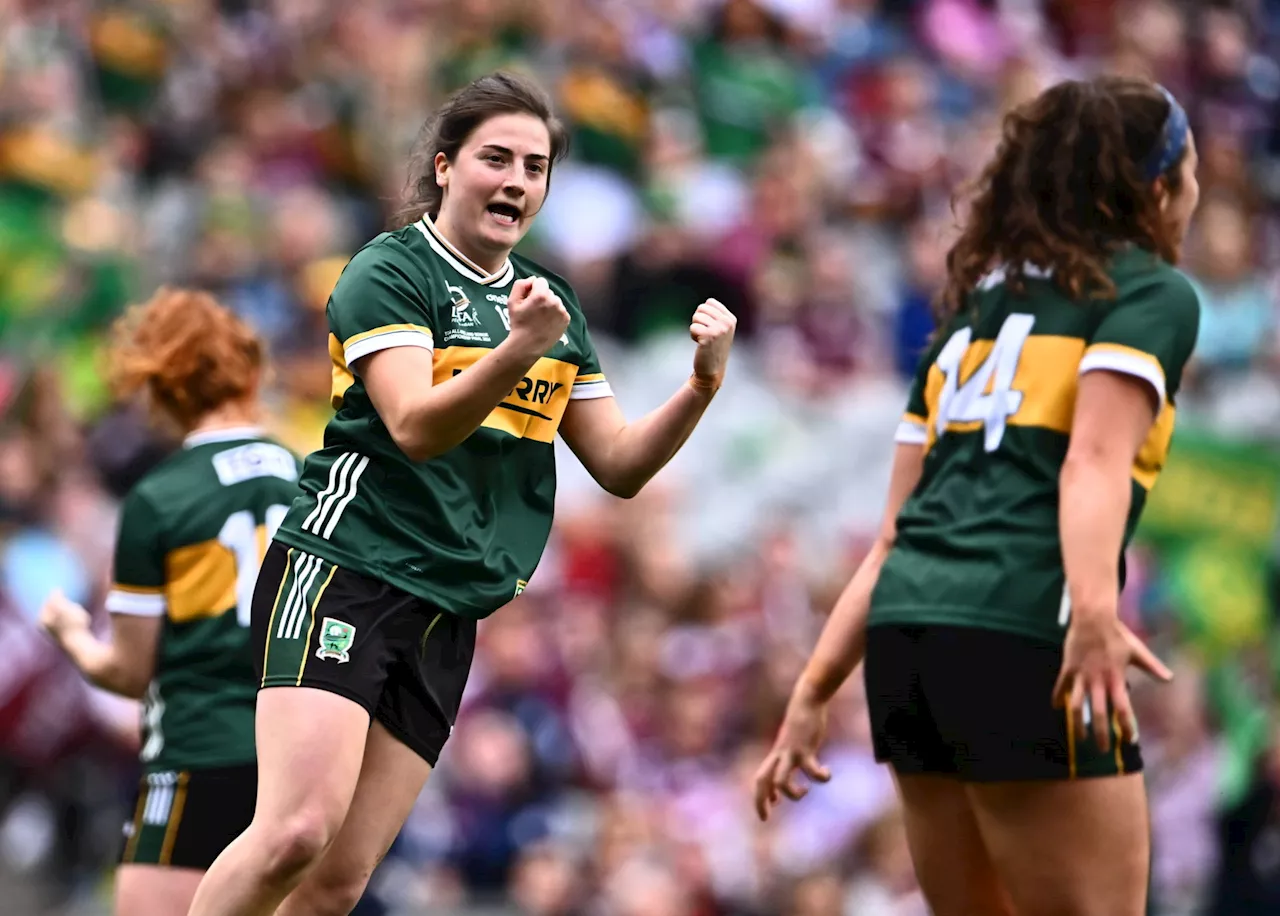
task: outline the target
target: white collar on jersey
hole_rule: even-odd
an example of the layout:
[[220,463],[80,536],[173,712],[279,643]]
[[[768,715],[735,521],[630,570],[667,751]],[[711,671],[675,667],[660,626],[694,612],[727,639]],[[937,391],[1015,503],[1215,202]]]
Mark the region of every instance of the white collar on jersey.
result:
[[514,268],[508,258],[494,274],[486,274],[482,268],[463,254],[440,233],[429,216],[424,214],[423,218],[414,224],[430,244],[435,253],[464,277],[479,284],[499,288],[505,286],[514,280]]
[[[1001,265],[982,277],[976,285],[976,289],[984,291],[992,289],[1005,281],[1008,267]],[[1049,279],[1052,275],[1052,269],[1043,268],[1028,261],[1023,263],[1023,277],[1037,279]]]
[[190,434],[183,439],[183,448],[192,448],[213,443],[244,440],[263,437],[263,432],[261,428],[254,426],[240,426],[196,432]]

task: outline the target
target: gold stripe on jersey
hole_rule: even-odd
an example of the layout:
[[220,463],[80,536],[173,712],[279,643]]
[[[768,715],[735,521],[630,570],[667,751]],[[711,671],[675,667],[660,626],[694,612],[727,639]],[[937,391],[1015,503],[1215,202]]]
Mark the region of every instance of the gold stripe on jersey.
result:
[[[552,444],[569,401],[570,393],[578,371],[578,365],[542,356],[530,369],[525,377],[483,422],[481,426],[502,431],[516,437]],[[433,384],[440,384],[473,365],[492,350],[484,347],[453,346],[435,350]]]
[[1164,467],[1169,451],[1175,424],[1176,410],[1171,403],[1165,403],[1138,453],[1133,466],[1133,476],[1136,482],[1146,490],[1150,490]]
[[[1080,362],[1086,351],[1085,340],[1056,335],[1033,335],[1026,339],[1011,388],[1024,396],[1019,410],[1007,419],[1008,425],[1042,428],[1068,435],[1071,431],[1078,385]],[[1165,402],[1132,467],[1132,478],[1146,490],[1152,487],[1166,461],[1174,429],[1175,407]],[[945,379],[937,364],[930,366],[926,383],[925,398],[928,411],[926,451],[936,442],[939,401]],[[963,386],[993,352],[994,340],[978,340],[971,344],[961,359],[958,386]],[[1089,347],[1088,352],[1111,351],[1148,360],[1164,376],[1155,357],[1138,350],[1118,345],[1102,344]],[[982,421],[948,423],[948,432],[973,432],[981,429]]]
[[150,596],[161,595],[165,593],[165,586],[144,586],[128,585],[117,582],[113,582],[111,590],[130,594]]
[[[1024,394],[1020,409],[1006,420],[1011,425],[1041,427],[1066,434],[1070,432],[1076,392],[1078,366],[1085,349],[1085,342],[1078,338],[1049,335],[1027,337],[1011,388]],[[932,447],[937,435],[936,425],[944,376],[936,364],[930,365],[924,398],[928,409],[928,447]],[[995,342],[991,340],[978,340],[971,344],[961,359],[958,386],[963,386],[991,354]],[[948,424],[948,431],[963,432],[981,429],[981,420]]]
[[330,333],[328,339],[328,348],[332,366],[331,401],[332,407],[336,410],[341,407],[343,397],[346,391],[354,382],[354,376],[347,365],[342,345],[334,334]]
[[604,381],[606,376],[602,373],[591,373],[587,374],[581,374],[576,376],[575,383],[586,384]]
[[165,559],[166,568],[168,613],[172,620],[180,623],[202,618],[219,616],[236,605],[237,572],[234,553],[215,539],[174,549],[169,552]]

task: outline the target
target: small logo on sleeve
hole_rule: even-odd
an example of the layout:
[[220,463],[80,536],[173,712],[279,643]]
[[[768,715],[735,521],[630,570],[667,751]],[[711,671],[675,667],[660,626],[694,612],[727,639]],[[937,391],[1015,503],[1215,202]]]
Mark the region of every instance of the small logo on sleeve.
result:
[[316,657],[321,660],[334,659],[341,663],[350,661],[349,651],[353,643],[356,631],[355,627],[345,622],[328,617],[324,617],[319,636],[319,647],[316,653]]
[[513,598],[519,596],[527,588],[528,584],[527,580],[519,579],[516,583]]

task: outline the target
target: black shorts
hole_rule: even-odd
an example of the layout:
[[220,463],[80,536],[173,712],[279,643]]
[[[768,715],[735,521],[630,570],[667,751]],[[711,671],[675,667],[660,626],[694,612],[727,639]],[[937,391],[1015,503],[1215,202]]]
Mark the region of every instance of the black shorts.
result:
[[434,766],[455,722],[475,650],[476,621],[431,608],[426,602],[384,582],[339,567],[315,555],[273,541],[264,558],[252,601],[252,628],[256,647],[256,671],[261,687],[304,686],[333,692],[359,703],[392,734]]
[[1143,765],[1139,744],[1121,742],[1117,724],[1109,709],[1113,738],[1110,751],[1101,752],[1092,736],[1080,740],[1069,727],[1068,711],[1054,708],[1051,695],[1062,663],[1062,646],[1011,634],[968,627],[933,625],[873,625],[867,631],[865,681],[876,758],[903,774],[947,774],[969,781],[1057,780],[1140,772]]
[[144,775],[140,781],[133,819],[125,824],[120,863],[207,869],[227,845],[249,826],[254,813],[257,785],[256,763],[232,767],[155,772]]

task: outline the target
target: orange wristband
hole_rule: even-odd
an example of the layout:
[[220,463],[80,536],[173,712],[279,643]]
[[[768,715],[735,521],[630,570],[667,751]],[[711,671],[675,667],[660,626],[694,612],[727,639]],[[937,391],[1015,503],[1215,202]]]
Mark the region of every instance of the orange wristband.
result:
[[689,385],[696,390],[701,391],[707,391],[714,394],[721,387],[722,381],[722,376],[716,376],[713,381],[708,381],[698,377],[695,373],[689,377]]

